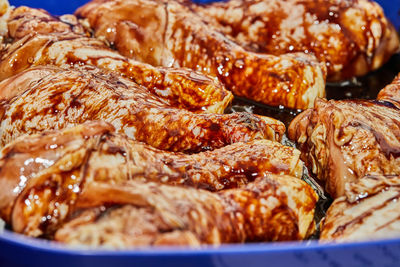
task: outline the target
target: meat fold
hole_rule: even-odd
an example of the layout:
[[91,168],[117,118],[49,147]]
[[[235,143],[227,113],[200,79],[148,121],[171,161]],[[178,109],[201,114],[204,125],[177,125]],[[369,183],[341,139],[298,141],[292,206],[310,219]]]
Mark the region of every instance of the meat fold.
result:
[[267,138],[273,140],[280,140],[285,130],[284,124],[276,120],[247,113],[219,114],[197,114],[170,106],[167,102],[151,93],[146,89],[127,79],[113,73],[102,71],[92,66],[70,69],[40,66],[36,68],[31,68],[12,77],[0,83],[0,116],[1,122],[0,143],[2,147],[20,135],[36,133],[48,129],[61,129],[92,120],[101,120],[111,123],[119,133],[124,133],[130,138],[144,142],[158,148],[166,150],[192,152],[215,149],[229,144]]
[[[270,174],[274,173],[299,175],[301,164],[295,154],[295,149],[279,145],[279,149],[273,148],[274,144],[268,141],[255,141],[249,144],[237,144],[213,151],[189,156],[183,154],[160,151],[114,133],[111,125],[101,122],[92,122],[61,131],[52,131],[30,136],[21,137],[1,150],[0,169],[1,199],[0,203],[1,216],[17,232],[32,236],[52,236],[66,221],[73,220],[57,235],[57,239],[70,243],[75,238],[74,234],[64,231],[92,209],[107,207],[133,206],[123,208],[121,219],[116,218],[111,214],[95,218],[100,222],[104,219],[128,220],[139,232],[142,227],[153,227],[157,229],[156,237],[171,231],[191,233],[201,243],[217,244],[231,242],[303,239],[314,230],[313,215],[317,194],[304,182],[295,176]],[[237,184],[239,188],[223,190],[215,193],[200,189],[176,186],[180,184],[194,186],[209,183],[209,188],[213,189],[213,180],[227,187]],[[143,215],[143,219],[150,218],[151,225],[140,225],[134,219],[136,212]],[[258,155],[263,158],[256,162],[252,155]],[[175,186],[164,185],[159,183],[168,183]],[[116,239],[120,229],[116,228]]]
[[[169,239],[172,244],[179,244],[181,233],[188,233],[201,243],[214,244],[233,242],[303,239],[314,230],[313,214],[317,196],[310,186],[300,179],[302,166],[298,150],[265,140],[242,144],[236,144],[212,151],[191,155],[161,151],[116,134],[112,126],[103,122],[91,122],[60,131],[50,131],[35,135],[20,137],[2,150],[0,159],[1,217],[17,232],[32,236],[51,236],[67,221],[72,220],[57,235],[57,240],[72,243],[80,229],[70,232],[66,230],[97,209],[103,213],[105,207],[113,207],[117,210],[100,217],[88,227],[96,227],[104,220],[121,220],[139,231],[143,228],[155,228],[154,237],[163,239],[166,232],[177,231],[177,239]],[[222,190],[217,193],[176,185],[184,185],[192,187],[205,187],[213,191],[238,185],[239,188]],[[120,228],[115,228],[111,234],[118,238],[124,234]],[[127,237],[128,241],[139,238],[134,235]],[[136,219],[145,220],[145,224],[139,223]],[[160,183],[172,184],[167,186]]]
[[393,101],[394,97],[384,99],[384,92],[393,91],[398,80],[395,80],[393,84],[385,88],[380,95],[380,100],[355,100],[329,101],[321,99],[317,100],[313,109],[306,110],[295,118],[290,124],[288,133],[289,138],[297,142],[302,153],[302,158],[320,180],[324,181],[327,192],[335,198],[344,195],[345,183],[355,182],[366,175],[400,175],[400,160],[399,156],[400,146],[400,111]]
[[[253,182],[241,188],[229,189],[213,193],[204,190],[130,181],[121,185],[89,184],[91,192],[86,198],[82,192],[83,205],[86,210],[61,227],[55,234],[55,240],[72,245],[107,246],[122,248],[137,246],[160,245],[186,245],[197,246],[203,244],[209,244],[218,245],[224,243],[235,243],[249,241],[271,241],[302,240],[315,230],[313,218],[315,204],[317,200],[317,194],[304,181],[290,176],[268,175],[264,177],[259,177]],[[113,203],[112,208],[104,211],[88,210],[92,205],[84,205],[87,203],[92,204]],[[101,193],[102,199],[96,197],[95,192]],[[81,200],[77,198],[77,206],[81,205]],[[95,201],[91,203],[89,197]]]
[[185,5],[175,1],[150,0],[106,1],[94,1],[88,3],[76,11],[76,15],[81,18],[86,18],[98,38],[104,38],[108,41],[120,52],[124,55],[156,66],[175,67],[187,67],[216,77],[234,94],[270,105],[301,109],[311,107],[316,97],[324,97],[325,77],[325,66],[317,62],[315,57],[301,53],[294,53],[277,56],[247,51],[213,28],[211,24],[205,23],[201,17]]
[[398,205],[400,194],[400,176],[365,176],[356,183],[350,183],[346,184],[345,193],[344,195],[336,199],[328,210],[326,218],[323,225],[320,239],[324,242],[327,241],[344,242],[365,240],[386,239],[396,238],[400,236],[400,212]]
[[2,149],[0,156],[0,209],[4,219],[8,222],[15,222],[10,216],[15,199],[24,191],[36,188],[33,184],[44,179],[57,179],[49,184],[56,183],[60,188],[54,188],[63,198],[63,194],[74,194],[81,191],[82,184],[91,181],[118,183],[132,180],[151,181],[175,185],[182,185],[214,191],[229,188],[242,186],[252,181],[257,177],[263,176],[269,173],[290,175],[301,179],[303,164],[299,158],[301,153],[295,148],[284,146],[279,143],[266,140],[258,140],[245,143],[237,143],[212,151],[189,155],[159,150],[140,142],[130,140],[126,136],[116,133],[114,128],[110,124],[103,122],[88,122],[74,127],[58,131],[49,131],[34,135],[20,137]]
[[399,40],[396,30],[385,16],[383,10],[376,2],[367,0],[350,1],[346,0],[318,0],[314,1],[294,0],[231,0],[203,5],[198,5],[187,1],[186,3],[206,21],[247,49],[256,52],[270,53],[276,55],[292,52],[298,52],[313,53],[321,62],[325,62],[328,72],[328,80],[341,80],[363,75],[382,66],[393,54],[399,51]]
[[377,100],[386,102],[390,103],[394,105],[398,108],[400,108],[400,74],[398,74],[394,79],[391,84],[388,85],[383,88],[379,93],[377,97]]
[[3,24],[2,35],[4,39],[0,60],[0,80],[10,77],[32,66],[45,65],[67,66],[82,65],[93,65],[103,69],[116,72],[149,89],[149,91],[165,100],[172,106],[200,113],[223,113],[233,97],[231,93],[225,89],[223,85],[215,79],[189,69],[179,68],[156,68],[148,64],[129,59],[110,48],[102,41],[91,37],[87,29],[79,23],[76,17],[72,15],[66,15],[59,17],[52,16],[43,10],[26,7],[10,8],[6,14],[1,19]]

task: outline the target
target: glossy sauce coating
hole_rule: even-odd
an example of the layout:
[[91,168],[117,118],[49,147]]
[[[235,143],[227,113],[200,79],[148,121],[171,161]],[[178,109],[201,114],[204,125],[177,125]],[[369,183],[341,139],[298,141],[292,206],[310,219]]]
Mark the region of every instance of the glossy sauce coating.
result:
[[[101,217],[95,214],[86,218],[78,217],[56,232],[55,239],[61,242],[77,245],[123,247],[150,245],[191,245],[231,243],[250,241],[264,241],[291,240],[302,239],[314,230],[313,215],[313,207],[317,199],[316,195],[306,183],[290,176],[269,175],[271,176],[261,177],[241,188],[231,189],[215,193],[193,189],[133,181],[119,185],[94,185],[91,189],[101,193],[110,192],[104,198],[96,200],[96,204],[105,203],[121,204],[123,206],[100,213]],[[80,195],[86,202],[90,199]],[[132,231],[134,224],[137,231]],[[139,225],[133,222],[141,222]]]
[[317,100],[314,109],[307,110],[294,119],[289,127],[289,137],[297,142],[302,153],[302,158],[319,178],[326,183],[326,190],[335,198],[343,195],[346,183],[355,182],[367,174],[382,174],[387,175],[400,174],[399,164],[400,148],[400,111],[396,105],[400,90],[397,78],[392,84],[382,90],[377,100],[347,100],[337,101]]
[[399,176],[390,176],[377,175],[363,177],[359,182],[349,184],[346,188],[345,195],[335,200],[328,210],[327,215],[322,228],[321,237],[321,241],[325,242],[334,240],[337,242],[345,242],[365,240],[391,239],[399,237],[400,227],[400,213],[398,207],[398,202],[400,198],[400,183]]
[[[118,184],[133,180],[150,181],[175,185],[182,185],[214,191],[223,189],[240,187],[270,173],[291,175],[300,179],[302,172],[302,163],[299,159],[300,153],[296,149],[266,140],[260,140],[247,143],[239,143],[209,152],[189,155],[158,150],[142,143],[130,140],[124,136],[116,134],[112,126],[103,122],[91,122],[64,130],[47,132],[41,134],[22,137],[5,147],[2,151],[0,162],[0,174],[1,196],[0,213],[5,221],[11,224],[14,231],[33,236],[52,233],[73,210],[78,195],[82,193],[86,198],[94,194],[101,200],[101,196],[86,186],[90,183],[101,183]],[[85,206],[97,201],[93,200],[79,204]]]
[[152,93],[166,100],[172,106],[189,110],[195,112],[222,113],[233,97],[231,93],[225,89],[223,85],[214,79],[194,71],[182,68],[156,68],[148,64],[129,59],[110,49],[103,41],[90,37],[90,33],[82,26],[74,16],[68,15],[57,18],[50,15],[45,11],[26,7],[21,7],[9,10],[9,17],[3,19],[7,23],[8,31],[2,35],[7,39],[1,52],[0,71],[0,80],[10,77],[30,67],[41,65],[72,66],[93,65],[103,69],[116,72],[147,88]]
[[252,51],[270,53],[276,55],[293,52],[313,53],[321,62],[325,62],[328,70],[328,80],[341,80],[363,75],[382,66],[395,52],[399,51],[399,39],[394,28],[385,16],[381,7],[376,2],[365,0],[265,0],[231,0],[226,2],[218,2],[205,5],[197,5],[187,1],[186,3],[217,29],[232,38],[241,45]]
[[[30,134],[50,129],[61,129],[92,120],[102,120],[110,123],[120,132],[135,140],[142,141],[155,147],[166,150],[192,152],[204,150],[210,150],[237,142],[243,142],[258,139],[280,140],[285,128],[281,122],[268,118],[246,113],[222,114],[198,114],[172,107],[162,99],[150,93],[146,88],[139,86],[130,80],[113,73],[108,73],[91,66],[66,70],[55,67],[42,67],[32,68],[0,83],[0,91],[5,94],[1,97],[0,104],[1,126],[0,141],[3,146],[17,137],[24,134]],[[15,87],[17,90],[8,90]]]
[[400,72],[394,79],[391,84],[388,85],[383,88],[379,93],[377,97],[377,100],[388,103],[388,105],[392,104],[398,108],[400,108]]
[[201,18],[187,7],[176,1],[139,0],[117,1],[93,1],[76,10],[77,16],[87,18],[97,37],[106,39],[116,47],[122,54],[154,65],[187,67],[208,74],[215,76],[230,90],[235,94],[273,106],[281,105],[291,108],[304,108],[311,107],[315,98],[324,96],[325,74],[325,69],[313,56],[297,53],[275,56],[264,54],[258,54],[247,51],[205,23]]

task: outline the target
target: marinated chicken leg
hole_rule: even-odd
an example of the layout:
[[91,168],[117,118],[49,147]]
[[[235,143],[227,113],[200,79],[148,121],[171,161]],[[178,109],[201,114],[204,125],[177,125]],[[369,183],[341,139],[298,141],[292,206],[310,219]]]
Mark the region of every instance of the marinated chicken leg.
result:
[[157,66],[167,66],[186,67],[216,76],[234,94],[275,106],[281,105],[291,108],[304,108],[311,107],[316,97],[324,96],[325,74],[325,67],[317,62],[315,57],[301,53],[288,54],[277,56],[255,53],[247,51],[208,25],[195,13],[185,6],[176,1],[148,0],[127,0],[99,1],[95,0],[78,9],[76,13],[78,17],[87,18],[97,37],[104,38],[114,45],[122,54]]
[[[389,94],[384,92],[394,91],[384,88],[380,96],[382,100],[355,100],[329,101],[320,99],[316,101],[314,108],[305,111],[295,118],[289,126],[289,138],[297,142],[302,153],[302,158],[310,166],[317,177],[325,182],[327,191],[335,198],[344,195],[345,183],[354,182],[366,175],[371,174],[400,175],[400,110],[391,102],[383,101]],[[386,87],[394,89],[398,80],[395,83]],[[396,98],[392,95],[391,100]]]
[[23,136],[8,145],[1,151],[0,166],[0,209],[3,214],[9,213],[15,198],[31,180],[49,172],[61,179],[66,179],[73,173],[74,177],[67,186],[78,185],[83,181],[108,181],[119,182],[137,179],[144,181],[153,181],[175,185],[185,185],[200,188],[205,188],[212,191],[241,186],[268,173],[287,174],[301,179],[303,164],[299,159],[301,153],[294,148],[284,146],[279,143],[266,140],[258,140],[245,143],[238,143],[208,152],[190,155],[163,151],[151,147],[143,143],[131,140],[122,135],[115,133],[115,129],[109,124],[102,122],[90,122],[60,131],[45,132],[37,135]]
[[[315,230],[313,219],[314,208],[317,198],[315,192],[302,180],[287,176],[269,175],[265,177],[259,177],[253,182],[241,188],[225,190],[215,193],[187,188],[176,187],[131,181],[122,185],[90,185],[91,189],[102,193],[110,192],[110,195],[102,194],[103,198],[95,204],[109,203],[126,205],[97,214],[94,210],[91,217],[87,212],[61,227],[55,234],[55,239],[65,243],[77,245],[125,247],[149,245],[190,245],[232,243],[254,241],[302,240]],[[84,197],[84,192],[81,196],[84,200],[83,207],[89,199]],[[81,201],[78,197],[76,205],[80,206]]]
[[[69,218],[81,210],[98,207],[130,204],[144,211],[145,216],[154,216],[158,221],[153,222],[157,226],[160,217],[170,230],[191,232],[203,243],[239,242],[263,240],[281,240],[302,239],[314,230],[313,216],[315,203],[317,199],[316,193],[303,181],[292,176],[266,175],[271,171],[281,173],[298,173],[301,165],[295,155],[295,149],[263,141],[256,141],[247,145],[236,144],[222,149],[190,156],[160,151],[115,134],[109,124],[98,122],[92,122],[61,131],[54,131],[31,136],[21,137],[2,150],[0,164],[1,202],[1,216],[17,232],[33,236],[50,235]],[[241,188],[211,193],[205,190],[168,186],[150,182],[144,183],[140,179],[176,184],[186,184],[188,180],[193,185],[208,184],[212,188],[215,182],[221,185],[243,184]],[[246,185],[249,178],[254,181]],[[246,173],[252,173],[250,178]]]
[[365,74],[382,66],[399,48],[399,40],[396,30],[386,18],[381,7],[373,1],[365,0],[352,1],[344,0],[254,0],[230,0],[226,2],[217,2],[205,5],[197,5],[187,1],[193,10],[197,12],[209,23],[247,49],[257,52],[264,52],[278,55],[290,52],[298,52],[313,53],[321,62],[325,62],[328,70],[328,80],[340,80]]
[[127,58],[112,50],[99,40],[88,36],[83,28],[74,16],[70,15],[57,18],[50,15],[46,11],[25,7],[21,7],[14,9],[10,9],[3,19],[7,25],[3,35],[8,40],[13,41],[6,44],[1,54],[0,63],[0,80],[10,77],[32,66],[43,65],[55,65],[60,66],[81,65],[85,64],[94,65],[100,68],[117,72],[148,88],[151,92],[166,100],[173,106],[186,109],[195,112],[203,112],[222,113],[233,98],[232,94],[224,88],[222,84],[209,77],[188,69],[180,68],[156,68],[150,65]]
[[351,183],[346,186],[345,195],[335,200],[328,210],[326,218],[322,228],[321,236],[321,240],[326,241],[338,241],[336,242],[395,238],[400,236],[400,211],[398,206],[400,199],[400,176],[368,176],[362,178],[356,183]]
[[279,141],[286,128],[280,121],[246,113],[220,114],[197,114],[184,110],[171,107],[161,99],[153,95],[145,88],[139,86],[130,80],[112,73],[108,73],[87,65],[85,68],[64,70],[56,67],[44,67],[32,68],[8,79],[0,83],[0,114],[1,122],[0,143],[2,147],[20,135],[35,133],[49,129],[61,129],[91,120],[101,120],[111,123],[117,130],[136,140],[142,141],[155,147],[167,150],[192,152],[212,149],[238,142],[266,138]]

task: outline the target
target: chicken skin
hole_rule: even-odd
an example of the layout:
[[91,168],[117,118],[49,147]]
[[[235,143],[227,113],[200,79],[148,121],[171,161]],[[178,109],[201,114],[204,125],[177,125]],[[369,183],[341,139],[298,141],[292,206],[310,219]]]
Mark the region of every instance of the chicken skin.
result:
[[[281,191],[297,203],[305,199],[304,208],[308,206],[307,211],[301,210],[293,211],[297,204],[288,204],[289,200],[277,198],[270,203],[274,205],[281,200],[293,210],[287,214],[305,212],[308,219],[304,222],[300,222],[302,229],[292,229],[287,238],[304,237],[312,219],[313,206],[316,197],[311,188],[299,179],[302,173],[302,163],[299,159],[299,153],[295,148],[287,147],[275,142],[260,140],[244,144],[239,143],[209,152],[190,155],[161,151],[139,142],[133,141],[116,133],[111,125],[103,122],[90,122],[67,129],[45,132],[40,134],[21,137],[8,145],[1,151],[0,166],[1,177],[0,182],[1,188],[0,209],[2,218],[12,225],[14,231],[33,236],[45,235],[54,231],[68,216],[75,208],[89,208],[108,203],[121,204],[138,204],[120,202],[113,194],[124,187],[129,188],[125,193],[121,192],[120,197],[126,196],[139,190],[143,196],[150,195],[138,188],[164,188],[159,185],[153,184],[149,187],[140,183],[151,181],[174,185],[182,185],[214,191],[226,188],[243,187],[243,194],[255,187],[269,195],[273,191]],[[184,203],[184,198],[179,192],[195,195],[197,190],[176,189],[176,193],[172,193],[175,187],[167,187],[165,194],[177,199],[168,202]],[[245,185],[268,174],[291,175],[286,178],[262,178],[258,183],[262,183],[262,188]],[[28,204],[31,194],[38,195],[41,199]],[[197,193],[206,197],[201,202],[204,206],[212,194]],[[226,210],[236,205],[227,203]],[[106,190],[110,186],[110,191],[101,193],[97,190]],[[40,218],[44,216],[50,219],[45,222]],[[259,202],[263,196],[254,196]],[[158,205],[167,204],[160,199]],[[292,220],[299,220],[295,215]],[[293,195],[288,192],[293,189]],[[28,202],[23,200],[27,196]],[[134,181],[141,182],[129,184]]]
[[[204,244],[240,243],[248,241],[271,241],[300,240],[305,238],[315,230],[315,225],[313,221],[314,208],[317,198],[316,193],[303,181],[290,176],[268,175],[259,178],[241,188],[229,189],[213,193],[199,189],[176,187],[151,183],[144,184],[136,181],[130,181],[122,185],[87,185],[95,192],[101,193],[104,198],[90,202],[96,196],[85,197],[84,193],[77,199],[76,206],[86,207],[85,211],[61,227],[55,234],[55,240],[72,245],[85,245],[93,247],[106,246],[120,248],[136,246],[161,245],[185,245],[196,246]],[[92,209],[88,212],[89,207],[104,203],[120,204],[101,212]],[[89,205],[84,204],[89,201]]]
[[400,199],[400,176],[382,176],[365,176],[356,183],[350,183],[346,186],[345,195],[336,199],[328,210],[326,218],[323,225],[320,239],[323,241],[348,242],[353,241],[396,238],[400,237],[400,212],[398,207],[398,203]]
[[91,66],[66,70],[51,66],[41,67],[31,68],[0,83],[0,116],[1,122],[0,145],[3,146],[21,135],[36,133],[44,130],[66,128],[86,121],[99,120],[109,122],[120,132],[135,140],[142,141],[157,148],[174,151],[196,152],[203,150],[210,150],[237,142],[243,142],[260,139],[280,140],[286,128],[280,121],[247,113],[217,114],[199,114],[172,107],[162,99],[152,94],[146,88],[139,86],[135,83],[114,73],[105,72]]
[[104,122],[87,122],[87,123],[59,131],[45,132],[36,135],[22,136],[6,146],[1,153],[0,166],[1,180],[0,209],[9,209],[17,193],[22,191],[31,178],[39,176],[40,172],[48,168],[60,168],[67,171],[59,175],[69,175],[69,167],[61,164],[73,164],[74,169],[79,170],[75,176],[75,182],[85,179],[98,180],[111,179],[115,181],[126,181],[136,179],[143,181],[152,181],[174,185],[185,185],[212,191],[241,186],[252,181],[257,177],[269,173],[290,175],[298,178],[302,176],[303,163],[299,158],[301,153],[295,148],[284,146],[279,143],[266,140],[258,140],[245,143],[236,143],[216,150],[190,155],[159,150],[140,142],[131,140],[125,136],[116,133],[112,125]]
[[187,67],[216,77],[234,94],[270,105],[303,109],[312,106],[315,98],[324,96],[325,79],[326,67],[317,62],[315,57],[301,53],[294,53],[277,56],[254,53],[246,50],[232,41],[204,22],[200,16],[193,12],[186,6],[176,1],[149,0],[105,1],[99,1],[95,0],[83,6],[76,11],[76,15],[81,18],[86,18],[98,38],[104,38],[108,41],[120,52],[124,55],[156,66],[175,67]]
[[156,68],[150,65],[127,58],[112,50],[103,41],[90,37],[88,32],[73,15],[65,15],[57,18],[40,9],[35,9],[27,7],[20,7],[15,9],[10,8],[2,18],[4,26],[3,34],[4,38],[0,61],[0,80],[10,77],[32,66],[45,65],[67,66],[82,65],[93,65],[106,70],[114,71],[147,88],[151,92],[166,100],[172,105],[176,107],[199,113],[223,113],[233,97],[231,93],[225,89],[221,83],[212,78],[191,70],[182,68]]
[[363,75],[382,66],[395,52],[399,51],[399,39],[395,29],[385,16],[381,7],[375,1],[361,0],[356,1],[342,0],[231,0],[203,5],[198,5],[187,1],[193,10],[201,15],[203,19],[247,49],[253,51],[278,55],[293,52],[313,53],[321,62],[325,62],[328,72],[328,80],[341,80]]
[[400,110],[396,105],[396,88],[400,90],[397,77],[392,84],[383,89],[376,100],[353,100],[329,101],[321,99],[317,100],[313,109],[306,110],[295,118],[289,126],[289,138],[297,142],[302,153],[302,158],[311,168],[318,178],[325,182],[327,192],[335,198],[343,195],[346,183],[354,182],[368,174],[375,175],[379,174],[386,175],[400,175]]
[[398,74],[394,79],[391,84],[388,85],[380,91],[377,97],[378,100],[393,104],[394,105],[398,108],[400,108],[400,74]]

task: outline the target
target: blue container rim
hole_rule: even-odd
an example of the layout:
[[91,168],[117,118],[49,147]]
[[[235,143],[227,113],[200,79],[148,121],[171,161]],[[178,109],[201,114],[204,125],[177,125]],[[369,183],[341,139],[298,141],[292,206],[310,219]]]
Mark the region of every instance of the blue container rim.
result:
[[237,255],[241,253],[249,254],[257,254],[295,252],[303,252],[328,249],[333,250],[338,249],[342,250],[347,248],[351,249],[355,247],[362,248],[377,246],[397,245],[400,244],[400,238],[340,243],[328,242],[319,242],[315,240],[288,242],[253,243],[237,244],[225,244],[218,246],[206,246],[199,248],[193,248],[184,246],[180,247],[149,247],[126,249],[117,250],[105,249],[96,249],[84,247],[77,248],[63,245],[52,241],[33,238],[5,230],[0,235],[0,240],[14,246],[21,247],[34,250],[38,252],[68,255],[72,256],[105,257],[112,257],[116,256],[121,257],[146,256],[170,256],[174,255],[185,256],[217,255],[218,254],[233,254]]
[[[265,255],[269,257],[275,254],[282,256],[289,253],[310,253],[316,251],[326,251],[333,255],[339,251],[345,252],[339,255],[345,256],[353,250],[361,251],[365,249],[367,254],[373,252],[375,247],[395,247],[396,252],[400,243],[400,238],[394,239],[388,239],[342,243],[336,243],[332,242],[322,243],[316,240],[312,241],[294,242],[249,243],[243,244],[225,244],[217,247],[213,246],[205,246],[198,249],[187,247],[152,247],[117,250],[94,249],[69,247],[52,241],[30,238],[4,229],[0,234],[0,245],[4,245],[3,256],[5,258],[10,258],[15,256],[12,252],[30,251],[41,256],[59,256],[60,258],[81,257],[91,260],[95,258],[112,258],[113,261],[117,258],[128,259],[139,257],[165,257],[176,256],[184,258],[193,257],[197,259],[200,256],[216,256],[221,255],[230,257],[234,255],[244,256],[245,255]],[[61,3],[59,0],[9,0],[11,4],[16,6],[23,5],[43,8],[52,13],[59,15],[69,13],[73,13],[76,8],[89,0],[69,0]],[[384,9],[386,14],[398,30],[400,29],[400,0],[376,0]],[[209,2],[212,0],[193,0],[199,2]],[[0,266],[2,266],[1,257],[0,258]],[[377,262],[382,261],[378,257]],[[348,260],[344,256],[343,260]],[[32,266],[31,261],[28,266]],[[398,263],[392,266],[400,265]]]

